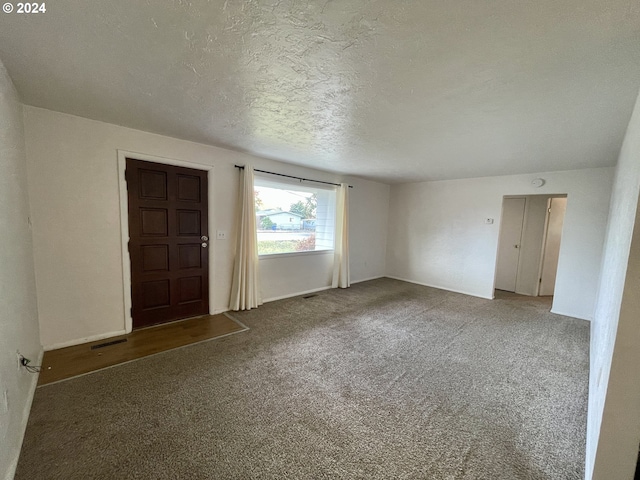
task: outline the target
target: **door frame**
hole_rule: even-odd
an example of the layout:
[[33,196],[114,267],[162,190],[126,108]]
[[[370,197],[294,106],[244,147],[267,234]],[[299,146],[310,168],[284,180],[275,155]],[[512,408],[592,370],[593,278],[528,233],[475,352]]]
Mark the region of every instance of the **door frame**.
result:
[[[495,263],[492,293],[492,299],[495,299],[495,286],[497,274],[497,258],[500,246],[500,238],[502,231],[503,208],[505,199],[517,198],[540,197],[547,197],[547,201],[553,198],[566,198],[568,203],[569,193],[523,193],[521,194],[506,194],[502,196],[500,215],[500,227],[498,234],[496,245]],[[540,258],[538,268],[538,279],[541,278],[544,251],[548,227],[549,213],[548,210],[545,215],[543,235],[540,247]],[[523,228],[523,233],[528,225],[529,202],[527,201],[525,204]],[[520,272],[522,256],[520,256],[518,264],[518,272],[516,282],[520,276]],[[535,288],[535,296],[539,296],[540,288],[539,280]],[[560,250],[560,256],[562,253],[564,244],[561,239]],[[526,238],[521,242],[521,246],[525,246]],[[564,237],[564,221],[563,223],[563,239]],[[555,300],[555,287],[554,289],[554,302]],[[528,294],[515,293],[529,296]],[[551,312],[555,313],[552,307]],[[559,264],[556,272],[559,270]],[[565,213],[565,221],[566,219],[566,211]]]
[[[167,158],[158,156],[117,149],[118,179],[120,208],[121,249],[123,278],[124,322],[125,332],[130,333],[134,327],[131,313],[132,303],[131,290],[132,286],[131,275],[131,266],[128,248],[129,237],[128,196],[127,183],[125,178],[126,164],[126,157],[161,164],[190,168],[208,172],[207,178],[208,186],[208,219],[210,238],[214,219],[213,211],[214,199],[214,192],[212,187],[211,177],[214,167],[209,165],[186,161]],[[209,314],[213,314],[212,310],[213,302],[213,285],[211,272],[213,268],[213,248],[208,248],[209,264]]]

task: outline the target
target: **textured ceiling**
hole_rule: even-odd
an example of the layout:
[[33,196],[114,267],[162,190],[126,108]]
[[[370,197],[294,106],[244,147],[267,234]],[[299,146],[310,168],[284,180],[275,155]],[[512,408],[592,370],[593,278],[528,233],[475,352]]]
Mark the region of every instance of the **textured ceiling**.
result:
[[115,1],[55,0],[47,3],[47,13],[34,15],[0,14],[0,55],[25,103],[161,134],[253,153],[263,157],[391,182],[457,178],[614,165],[640,84],[640,4],[635,0],[513,0],[411,1],[179,0]]

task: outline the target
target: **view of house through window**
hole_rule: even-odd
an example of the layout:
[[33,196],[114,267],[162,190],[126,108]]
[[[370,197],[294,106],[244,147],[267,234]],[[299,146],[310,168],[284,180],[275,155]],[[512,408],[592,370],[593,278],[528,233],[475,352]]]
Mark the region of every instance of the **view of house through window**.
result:
[[308,186],[304,184],[283,182],[256,176],[254,189],[258,247],[259,255],[325,250],[332,250],[334,246],[335,200],[335,190]]

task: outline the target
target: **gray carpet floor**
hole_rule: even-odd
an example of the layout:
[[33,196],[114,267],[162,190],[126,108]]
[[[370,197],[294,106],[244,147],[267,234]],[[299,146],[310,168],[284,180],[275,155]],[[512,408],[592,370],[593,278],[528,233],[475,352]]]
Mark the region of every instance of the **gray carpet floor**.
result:
[[326,291],[306,300],[300,297],[265,304],[255,311],[233,314],[251,329],[244,333],[172,351],[37,390],[15,479],[253,479],[359,478],[488,479],[583,479],[588,373],[589,323],[548,313],[550,300],[501,293],[492,301],[381,278],[342,290]]

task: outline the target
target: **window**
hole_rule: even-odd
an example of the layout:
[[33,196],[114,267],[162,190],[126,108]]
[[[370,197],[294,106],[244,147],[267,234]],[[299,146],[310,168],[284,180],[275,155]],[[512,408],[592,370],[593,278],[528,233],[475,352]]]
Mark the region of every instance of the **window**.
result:
[[290,182],[255,176],[254,193],[257,229],[258,253],[262,255],[329,250],[334,249],[334,234],[336,199],[335,189],[304,185],[295,181]]

